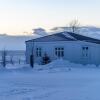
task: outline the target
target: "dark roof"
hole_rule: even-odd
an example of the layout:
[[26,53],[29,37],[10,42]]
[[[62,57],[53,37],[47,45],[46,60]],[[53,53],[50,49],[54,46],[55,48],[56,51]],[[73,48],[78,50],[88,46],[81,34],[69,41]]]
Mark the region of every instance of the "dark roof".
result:
[[64,37],[66,36],[63,34],[60,33],[62,32],[58,33],[46,36],[34,39],[26,41],[26,42],[30,41],[39,42],[46,42],[59,41],[73,41],[75,40],[68,37]]
[[31,41],[38,42],[47,42],[60,41],[84,41],[93,43],[100,44],[100,40],[89,37],[78,34],[77,34],[70,32],[61,32],[54,34],[42,37],[30,40],[26,41],[27,42]]
[[96,39],[89,37],[78,34],[68,32],[69,35],[70,33],[70,35],[78,40],[83,41],[94,43],[100,44],[100,40],[98,39]]

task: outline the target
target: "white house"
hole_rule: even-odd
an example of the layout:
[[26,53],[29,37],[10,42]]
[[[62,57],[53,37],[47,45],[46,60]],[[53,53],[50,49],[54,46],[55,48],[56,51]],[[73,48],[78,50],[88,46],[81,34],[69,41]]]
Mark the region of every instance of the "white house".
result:
[[33,40],[26,41],[26,61],[29,65],[31,63],[35,63],[42,64],[43,62],[43,58],[46,54],[50,59],[50,61],[52,61],[56,59],[62,58],[66,60],[68,60],[75,63],[88,64],[96,64],[96,65],[100,64],[100,40],[92,38],[78,34],[73,33],[69,32],[60,32],[58,33],[42,37],[35,39],[31,39]]

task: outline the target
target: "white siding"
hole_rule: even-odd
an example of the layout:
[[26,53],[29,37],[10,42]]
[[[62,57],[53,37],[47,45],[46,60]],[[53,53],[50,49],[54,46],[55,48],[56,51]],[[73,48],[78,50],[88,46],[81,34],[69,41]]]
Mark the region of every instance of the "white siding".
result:
[[[42,56],[46,53],[47,53],[51,60],[57,59],[57,57],[55,55],[55,47],[64,47],[64,56],[63,58],[72,62],[86,64],[100,64],[100,55],[99,57],[100,53],[100,45],[98,44],[86,42],[78,41],[60,41],[56,42],[35,42],[34,45],[34,51],[33,49],[34,53],[34,59],[36,63],[41,63],[41,59],[43,58],[39,57],[36,57],[36,49],[37,47],[41,47],[42,49]],[[82,46],[88,46],[89,48],[89,57],[85,59],[82,58]],[[31,53],[32,47],[33,44],[29,42],[28,41],[26,48],[26,56],[28,63],[29,61],[29,57]]]
[[30,57],[32,54],[33,43],[30,41],[28,42],[26,42],[26,63],[29,64],[30,62]]

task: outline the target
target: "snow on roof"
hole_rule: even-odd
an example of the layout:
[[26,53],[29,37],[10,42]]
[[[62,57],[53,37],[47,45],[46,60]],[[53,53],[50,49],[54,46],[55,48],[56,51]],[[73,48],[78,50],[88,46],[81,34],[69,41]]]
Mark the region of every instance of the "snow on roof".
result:
[[61,32],[60,32],[50,35],[38,38],[26,41],[26,42],[30,41],[39,42],[46,42],[59,41],[77,41],[75,40],[80,41],[90,42],[93,43],[100,44],[100,40],[98,39],[97,39],[90,37],[79,34],[74,33],[65,31]]
[[93,43],[100,44],[100,39],[97,39],[90,37],[79,34],[75,34],[75,33],[68,32],[71,36],[75,37],[77,40],[82,41],[89,42]]
[[[46,42],[59,41],[71,41],[76,40],[70,36],[68,37],[63,34],[63,32],[58,32],[60,33],[57,33],[49,35],[42,37],[30,40],[26,41],[27,42],[31,41],[38,42]],[[70,37],[71,37],[71,38],[70,39]]]
[[62,33],[65,37],[70,38],[76,40],[76,38],[75,38],[66,32],[62,32]]

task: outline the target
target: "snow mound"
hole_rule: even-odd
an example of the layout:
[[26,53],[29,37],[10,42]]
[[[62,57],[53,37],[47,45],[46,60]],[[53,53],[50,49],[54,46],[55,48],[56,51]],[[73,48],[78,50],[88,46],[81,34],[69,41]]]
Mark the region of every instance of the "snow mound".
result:
[[[53,72],[68,71],[72,70],[74,68],[83,68],[81,69],[86,68],[94,68],[98,67],[94,64],[89,64],[85,65],[73,63],[67,60],[62,59],[58,59],[56,60],[55,60],[51,62],[48,64],[44,65],[40,65],[35,63],[34,66],[33,71],[42,71]],[[28,64],[12,64],[14,65],[10,64],[7,64],[6,67],[7,70],[14,70],[23,71],[32,70],[31,66]],[[100,66],[100,65],[98,66],[99,68]],[[2,67],[1,68],[2,70]]]
[[64,70],[62,71],[66,70],[64,71],[68,70],[66,71],[71,70],[71,67],[83,67],[83,65],[82,64],[78,64],[72,63],[69,61],[62,59],[58,59],[56,60],[55,60],[48,64],[44,65],[42,65],[34,64],[34,69],[37,70],[41,70],[39,71],[44,70],[54,70],[58,71],[59,69],[59,71]]
[[57,67],[70,67],[70,62],[66,60],[60,59],[56,59],[58,60],[55,60],[47,65],[49,67],[54,67],[52,68]]
[[[48,70],[48,69],[51,69],[54,70],[54,69],[67,69],[67,70],[70,70],[71,68],[75,68],[76,66],[77,68],[89,68],[90,67],[90,68],[94,68],[97,67],[95,64],[86,64],[86,65],[83,65],[83,64],[77,64],[77,63],[73,63],[67,60],[64,60],[64,59],[57,59],[57,60],[55,60],[48,64],[45,65],[38,65],[38,64],[34,64],[34,69],[36,69],[36,70]],[[99,67],[99,66],[98,66]]]

